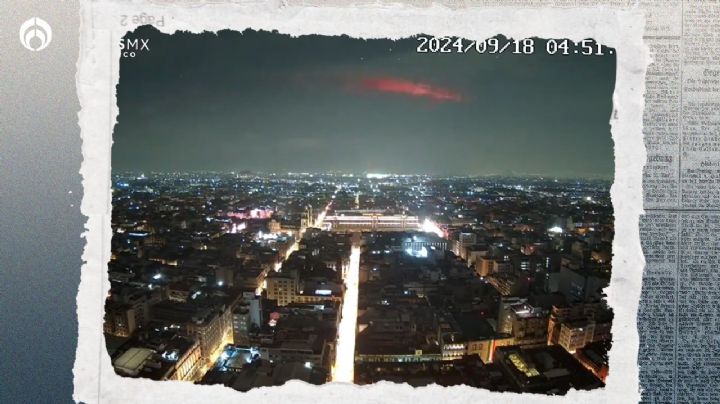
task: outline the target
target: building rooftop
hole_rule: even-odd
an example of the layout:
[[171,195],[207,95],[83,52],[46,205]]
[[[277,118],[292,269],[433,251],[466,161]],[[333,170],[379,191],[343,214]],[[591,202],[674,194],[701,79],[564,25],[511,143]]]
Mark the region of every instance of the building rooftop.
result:
[[132,347],[126,351],[116,359],[113,361],[113,365],[116,370],[130,376],[137,376],[142,370],[147,360],[149,360],[155,353],[153,350],[139,347]]

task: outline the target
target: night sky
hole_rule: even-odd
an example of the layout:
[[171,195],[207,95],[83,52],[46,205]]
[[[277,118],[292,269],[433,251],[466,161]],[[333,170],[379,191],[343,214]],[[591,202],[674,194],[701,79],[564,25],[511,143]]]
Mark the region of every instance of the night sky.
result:
[[275,33],[253,31],[165,35],[145,26],[128,36],[149,39],[150,51],[122,59],[118,95],[119,115],[113,138],[113,171],[196,171],[323,172],[327,171],[454,175],[536,175],[566,177],[613,177],[613,147],[609,123],[615,78],[615,56],[545,55],[544,43],[537,41],[534,55],[428,54],[415,53],[417,40],[361,40],[344,37],[306,36],[295,38]]

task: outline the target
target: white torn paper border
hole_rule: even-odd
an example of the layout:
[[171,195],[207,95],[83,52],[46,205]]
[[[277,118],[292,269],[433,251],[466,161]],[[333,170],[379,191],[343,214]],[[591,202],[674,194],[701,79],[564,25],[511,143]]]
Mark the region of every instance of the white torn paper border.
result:
[[[279,2],[246,1],[224,4],[186,1],[179,5],[117,1],[82,1],[80,49],[77,79],[83,159],[82,168],[84,194],[81,209],[87,220],[81,282],[77,298],[79,330],[74,373],[74,399],[85,403],[108,402],[232,402],[259,400],[266,403],[308,402],[322,403],[355,402],[419,403],[496,401],[513,403],[538,402],[578,402],[611,403],[639,401],[637,313],[644,263],[639,236],[639,216],[642,212],[642,171],[646,156],[642,133],[642,119],[646,67],[650,63],[649,52],[643,41],[645,18],[641,11],[606,8],[448,8],[437,5],[418,7],[396,4],[322,7],[292,6]],[[178,30],[196,33],[226,29],[276,30],[285,34],[347,35],[352,37],[397,39],[418,34],[459,37],[480,40],[500,34],[512,38],[568,38],[576,42],[589,37],[617,51],[616,87],[613,95],[614,111],[611,122],[615,151],[615,181],[611,190],[615,219],[613,270],[610,287],[606,290],[609,304],[614,311],[609,372],[605,388],[587,391],[571,391],[565,396],[492,392],[466,386],[444,387],[434,385],[416,388],[407,385],[384,382],[366,386],[332,383],[318,387],[294,380],[280,387],[259,388],[243,393],[221,386],[203,386],[190,383],[124,378],[115,374],[105,347],[103,328],[104,303],[109,287],[107,264],[110,258],[111,222],[111,135],[118,113],[115,91],[119,76],[120,39],[138,25],[128,23],[128,16],[163,17],[164,24],[155,28],[170,34]]]

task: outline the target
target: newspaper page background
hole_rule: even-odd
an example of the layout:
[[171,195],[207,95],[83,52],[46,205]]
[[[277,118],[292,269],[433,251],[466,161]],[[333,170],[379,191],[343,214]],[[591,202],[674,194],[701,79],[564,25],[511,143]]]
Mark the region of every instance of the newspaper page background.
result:
[[641,236],[646,263],[638,322],[640,337],[639,363],[643,400],[650,403],[669,402],[717,402],[720,396],[717,379],[720,374],[720,325],[717,308],[713,303],[720,297],[717,265],[720,260],[720,215],[720,130],[720,48],[717,42],[720,37],[720,3],[716,1],[665,1],[646,3],[648,24],[645,39],[653,55],[654,63],[648,66],[644,131],[648,159],[644,174],[645,215],[641,220]]
[[[646,17],[644,40],[654,62],[648,66],[645,85],[644,140],[648,159],[643,173],[644,215],[640,220],[640,236],[646,263],[638,318],[640,383],[642,402],[718,402],[720,388],[714,382],[720,372],[720,327],[712,301],[719,295],[716,286],[720,282],[714,264],[719,263],[720,199],[720,120],[717,94],[720,89],[720,48],[716,42],[720,33],[720,1],[647,0],[643,1],[621,0],[594,1],[586,0],[490,0],[486,1],[448,1],[442,3],[452,9],[470,9],[486,7],[513,8],[581,7],[598,6],[642,11]],[[278,2],[279,6],[319,5],[348,6],[348,1],[294,1]],[[409,1],[404,3],[419,7],[432,7],[431,1]],[[100,217],[90,217],[89,226],[103,226]],[[359,1],[352,4],[379,4],[374,1]],[[162,6],[170,2],[153,2]],[[452,394],[452,400],[463,396]],[[266,389],[262,395],[270,398]]]

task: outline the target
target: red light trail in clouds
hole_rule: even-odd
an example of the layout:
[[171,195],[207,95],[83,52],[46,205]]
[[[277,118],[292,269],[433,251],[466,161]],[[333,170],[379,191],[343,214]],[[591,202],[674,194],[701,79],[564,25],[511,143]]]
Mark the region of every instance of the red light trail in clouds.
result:
[[372,78],[363,80],[360,84],[360,88],[367,90],[405,95],[420,98],[426,98],[441,102],[460,102],[464,100],[463,94],[444,88],[421,82],[414,82],[404,79],[388,77],[381,78]]

